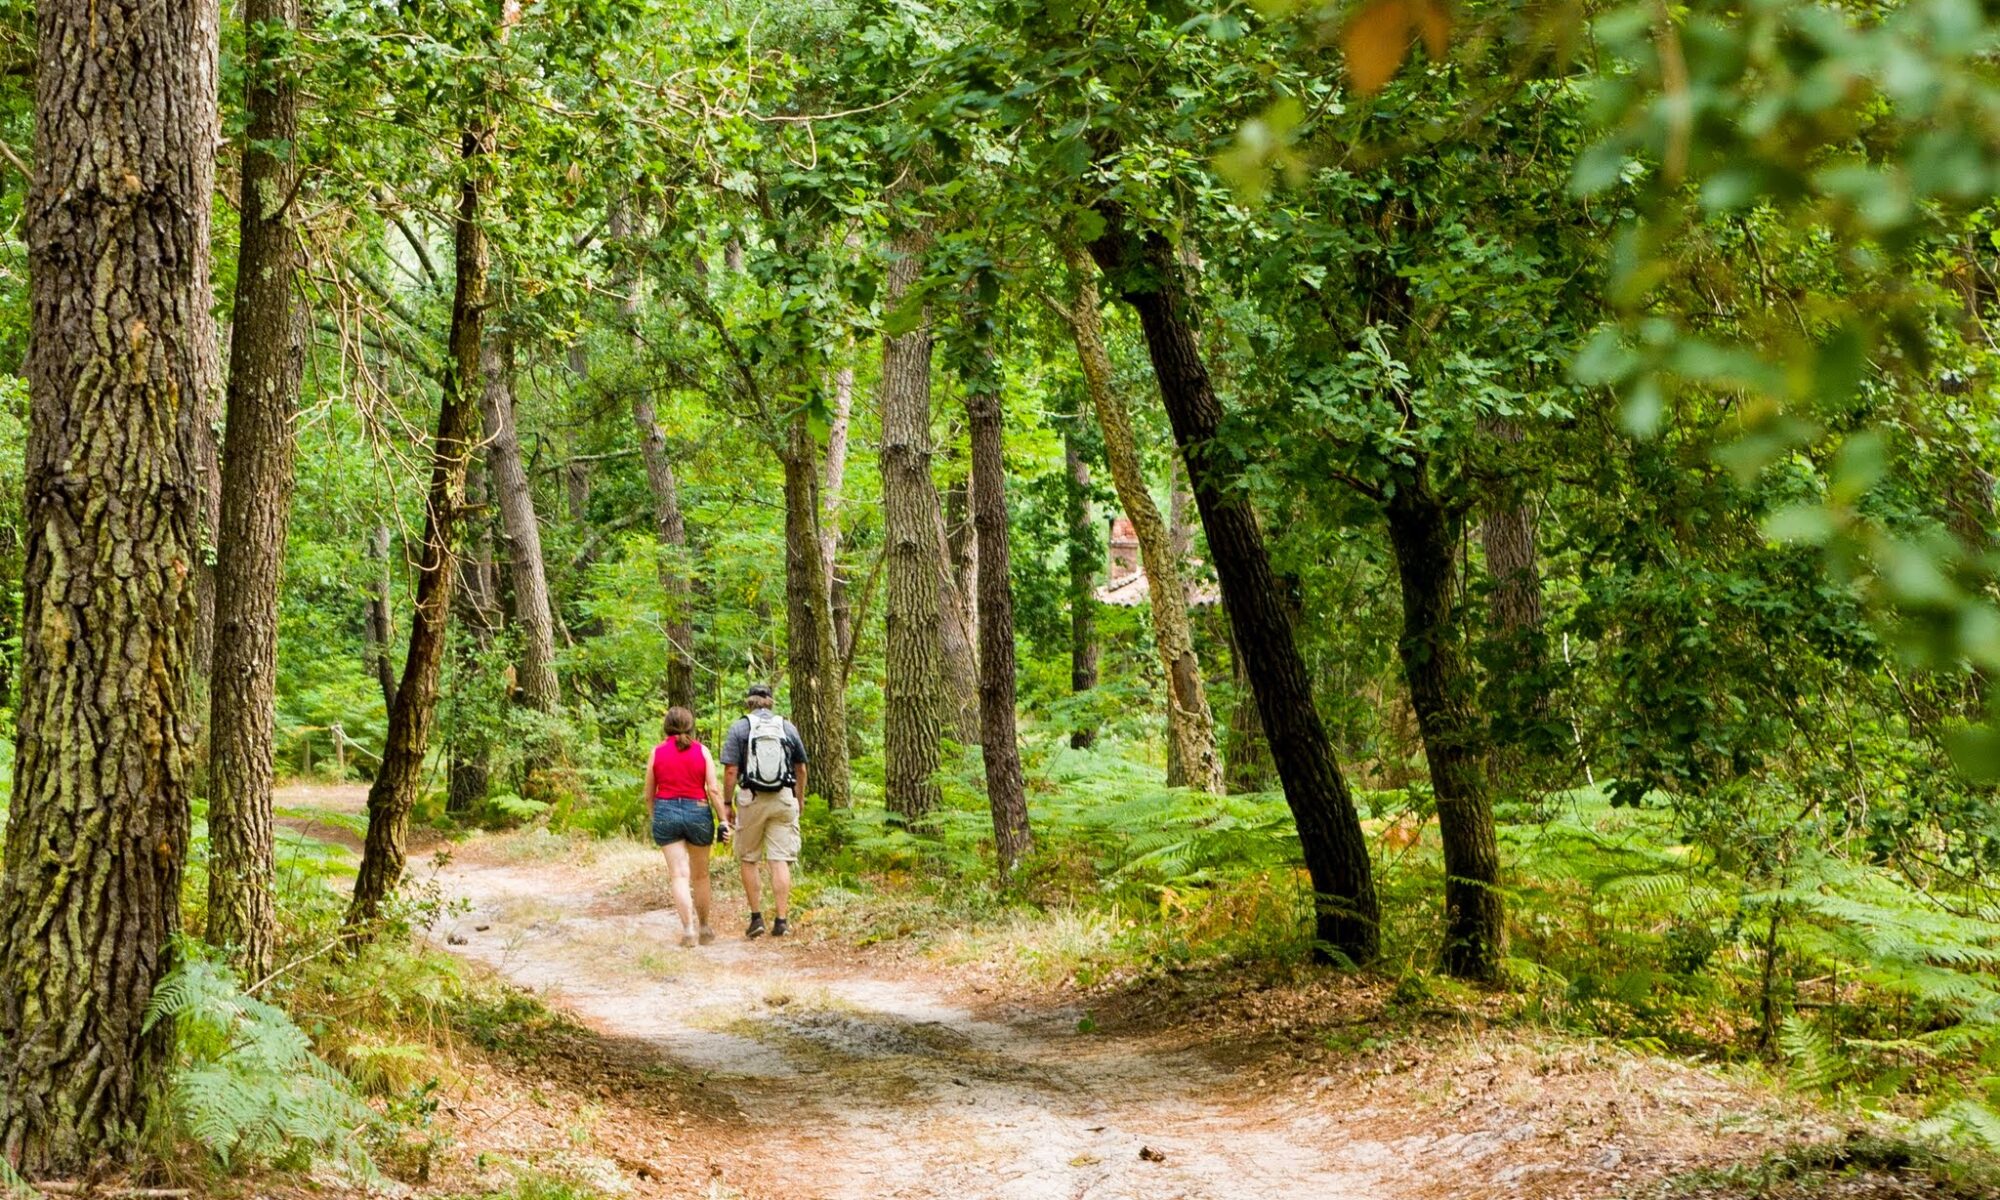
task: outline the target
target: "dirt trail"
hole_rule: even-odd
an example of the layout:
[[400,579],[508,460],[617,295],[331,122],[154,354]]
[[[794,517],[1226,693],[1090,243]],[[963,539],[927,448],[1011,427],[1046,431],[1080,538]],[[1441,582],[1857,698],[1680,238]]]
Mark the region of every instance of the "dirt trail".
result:
[[851,957],[798,939],[743,941],[733,907],[717,943],[691,951],[675,946],[677,923],[666,911],[620,912],[582,873],[550,865],[461,862],[447,875],[447,890],[471,901],[472,910],[440,930],[457,952],[489,966],[609,1035],[645,1040],[676,1064],[701,1072],[742,1110],[747,1128],[719,1131],[725,1183],[750,1195],[826,1198],[917,1198],[1231,1200],[1291,1195],[1337,1200],[1395,1196],[1376,1175],[1390,1149],[1337,1137],[1327,1117],[1271,1099],[1253,1099],[1226,1070],[1196,1055],[1077,1031],[1074,1011],[1038,1011],[986,1019],[950,1000],[951,981],[923,973],[877,974]]

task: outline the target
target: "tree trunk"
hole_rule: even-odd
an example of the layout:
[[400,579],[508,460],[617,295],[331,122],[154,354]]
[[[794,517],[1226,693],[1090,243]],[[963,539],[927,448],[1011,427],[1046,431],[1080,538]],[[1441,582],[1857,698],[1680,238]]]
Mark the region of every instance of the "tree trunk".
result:
[[[932,337],[927,318],[907,332],[884,336],[881,377],[882,429],[879,449],[885,519],[887,598],[885,614],[884,746],[885,802],[889,811],[907,820],[919,820],[936,809],[941,799],[936,776],[947,709],[940,589],[943,559],[939,536],[941,517],[931,468],[930,381]],[[904,231],[893,241],[886,283],[886,305],[893,311],[919,276],[930,238],[921,231]]]
[[293,156],[297,119],[296,75],[287,64],[273,62],[261,31],[298,29],[301,0],[246,0],[242,15],[247,41],[246,105],[250,114],[243,155],[238,255],[216,571],[216,637],[211,676],[209,807],[210,856],[206,940],[231,949],[246,985],[262,979],[270,970],[276,928],[273,901],[273,735],[277,608],[294,478],[295,441],[291,420],[298,398],[304,354],[304,324],[294,296],[299,258],[290,209],[299,169]]
[[[1096,688],[1098,682],[1100,650],[1096,635],[1095,579],[1103,553],[1090,510],[1091,473],[1073,431],[1065,431],[1064,443],[1068,480],[1067,489],[1068,557],[1070,588],[1072,693],[1078,695]],[[1086,723],[1071,732],[1071,747],[1084,750],[1095,742],[1095,726]]]
[[932,480],[929,493],[939,577],[940,629],[944,666],[956,736],[962,743],[977,744],[980,735],[978,687],[979,679],[973,618],[966,586],[976,567],[960,550],[947,523],[944,503]]
[[642,456],[654,505],[656,534],[668,554],[659,573],[665,608],[664,628],[671,647],[667,667],[667,704],[693,707],[695,699],[692,648],[692,585],[686,573],[687,532],[678,497],[678,486],[665,438],[656,420],[651,397],[642,390],[633,394],[632,415],[641,440]]
[[847,582],[839,570],[838,555],[841,543],[841,511],[848,453],[855,371],[851,361],[837,370],[834,377],[827,447],[820,482],[821,508],[820,518],[824,577],[829,594],[828,606],[833,618],[835,651],[843,655],[852,635],[850,606],[847,599]]
[[1006,505],[1002,407],[997,376],[987,350],[980,377],[966,381],[966,407],[971,439],[972,473],[968,485],[976,541],[982,755],[1000,875],[1006,879],[1033,849],[1016,728],[1016,656],[1008,521]]
[[[1533,510],[1517,492],[1510,490],[1494,495],[1481,526],[1482,546],[1493,585],[1489,611],[1491,628],[1497,637],[1518,646],[1539,634],[1543,623],[1541,585],[1535,540]],[[1520,443],[1521,433],[1511,422],[1496,419],[1482,422],[1482,427],[1505,445]]]
[[1070,243],[1064,249],[1077,296],[1069,314],[1087,388],[1103,433],[1107,460],[1121,505],[1133,525],[1147,577],[1156,646],[1168,692],[1168,784],[1220,794],[1225,787],[1212,712],[1193,642],[1180,556],[1175,553],[1169,530],[1150,494],[1138,454],[1136,437],[1124,399],[1116,390],[1101,325],[1101,303],[1092,267],[1080,246]]
[[555,663],[554,627],[537,515],[516,432],[513,346],[510,334],[487,338],[483,351],[482,405],[486,435],[486,461],[499,511],[517,623],[522,640],[517,682],[522,702],[541,713],[554,712],[561,702]]
[[369,555],[378,565],[378,573],[367,604],[366,629],[370,665],[382,692],[386,712],[393,708],[398,683],[392,657],[395,637],[392,612],[391,533],[386,523],[378,523],[370,535]]
[[1230,793],[1261,792],[1269,787],[1273,768],[1269,746],[1256,705],[1253,689],[1243,657],[1231,636],[1232,679],[1237,698],[1229,718],[1225,755],[1225,778]]
[[[444,749],[447,766],[446,813],[453,818],[466,819],[485,801],[491,789],[492,733],[482,720],[484,706],[480,692],[484,663],[505,623],[494,560],[486,473],[478,456],[467,462],[459,541],[469,549],[456,552],[462,576],[451,597],[458,628],[447,633],[448,651],[453,658],[449,689],[442,692]],[[513,700],[516,670],[510,669],[503,688],[509,701]]]
[[812,758],[811,787],[835,808],[850,805],[845,700],[835,643],[829,593],[824,576],[823,541],[818,521],[820,506],[814,447],[803,411],[793,418],[782,457],[786,521],[787,669],[792,682],[793,712]]
[[1310,684],[1254,513],[1225,457],[1208,453],[1223,417],[1189,322],[1187,284],[1171,248],[1160,236],[1125,230],[1123,211],[1106,202],[1098,207],[1107,229],[1090,248],[1111,281],[1140,317],[1160,391],[1184,459],[1229,617],[1250,674],[1276,766],[1299,831],[1307,867],[1317,898],[1316,955],[1361,963],[1373,959],[1379,948],[1379,910],[1368,847],[1350,794],[1313,701]]
[[30,301],[21,685],[12,799],[0,886],[0,1159],[28,1180],[103,1174],[134,1158],[173,1043],[172,1022],[148,1022],[145,1014],[177,936],[189,824],[189,690],[202,501],[197,429],[215,382],[210,293],[210,224],[217,114],[218,11],[210,0],[43,0],[37,6],[35,165],[26,202]]
[[448,365],[444,376],[408,650],[402,675],[390,712],[382,764],[369,791],[367,836],[346,923],[358,937],[369,937],[368,927],[404,874],[409,814],[416,800],[435,712],[455,575],[452,535],[463,499],[465,475],[474,446],[475,408],[470,391],[479,386],[487,271],[487,247],[482,225],[479,158],[488,151],[489,132],[475,130],[465,133],[462,150],[468,167],[455,222],[455,283]]
[[1385,509],[1402,588],[1404,625],[1399,647],[1436,798],[1446,874],[1445,897],[1446,937],[1441,963],[1449,973],[1462,978],[1488,980],[1498,977],[1505,944],[1504,907],[1498,887],[1498,858],[1492,810],[1486,787],[1484,730],[1471,702],[1473,681],[1460,656],[1455,584],[1457,541],[1451,516],[1430,490],[1422,461],[1399,478]]

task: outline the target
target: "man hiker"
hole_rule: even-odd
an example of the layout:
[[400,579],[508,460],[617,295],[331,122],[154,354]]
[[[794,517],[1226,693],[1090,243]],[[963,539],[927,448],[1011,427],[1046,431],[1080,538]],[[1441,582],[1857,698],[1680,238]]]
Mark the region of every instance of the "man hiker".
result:
[[787,935],[791,868],[801,848],[799,797],[806,793],[808,754],[795,725],[775,712],[772,687],[759,683],[749,688],[744,699],[749,712],[728,729],[720,756],[724,769],[723,793],[729,802],[728,822],[734,829],[734,843],[750,914],[745,936],[753,939],[766,933],[760,899],[759,864],[768,864],[773,898],[773,921],[768,930],[775,937]]

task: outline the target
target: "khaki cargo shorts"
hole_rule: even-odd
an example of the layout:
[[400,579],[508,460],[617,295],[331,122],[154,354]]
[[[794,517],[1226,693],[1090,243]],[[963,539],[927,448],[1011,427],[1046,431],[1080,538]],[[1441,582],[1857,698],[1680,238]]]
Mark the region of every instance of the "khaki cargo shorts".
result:
[[734,838],[734,855],[743,863],[774,862],[796,862],[801,848],[800,809],[792,789],[787,788],[779,792],[753,794],[747,789],[739,789],[737,796],[737,823]]

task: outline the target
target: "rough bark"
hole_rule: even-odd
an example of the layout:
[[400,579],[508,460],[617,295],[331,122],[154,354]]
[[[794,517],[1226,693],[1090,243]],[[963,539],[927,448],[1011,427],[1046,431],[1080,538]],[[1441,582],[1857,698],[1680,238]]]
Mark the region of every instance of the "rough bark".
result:
[[998,386],[989,367],[983,379],[967,380],[966,407],[971,439],[972,474],[968,484],[979,566],[976,575],[979,638],[981,741],[985,780],[995,835],[996,857],[1002,877],[1008,877],[1033,849],[1016,728],[1016,654],[1003,446],[1003,411]]
[[[1096,634],[1096,612],[1095,583],[1102,552],[1090,505],[1091,472],[1073,432],[1065,432],[1064,445],[1068,479],[1066,492],[1067,506],[1072,693],[1077,695],[1094,689],[1098,684],[1100,649]],[[1087,724],[1071,732],[1071,747],[1084,750],[1095,742],[1095,727]]]
[[393,708],[398,682],[392,658],[395,639],[392,608],[391,533],[386,523],[378,523],[369,536],[369,555],[377,565],[377,575],[372,584],[366,612],[366,640],[371,669],[376,678],[383,696],[385,712]]
[[498,510],[521,647],[517,684],[521,701],[538,712],[554,712],[561,702],[555,663],[555,633],[537,515],[516,432],[513,347],[511,336],[488,336],[483,352],[482,408],[486,434],[485,457]]
[[[444,707],[443,739],[446,762],[446,814],[463,819],[475,811],[490,794],[492,741],[488,730],[478,720],[480,705],[478,695],[483,656],[489,655],[505,623],[497,569],[494,562],[488,487],[481,461],[476,455],[467,462],[459,542],[466,548],[456,552],[461,577],[452,594],[452,607],[459,630],[447,635],[453,670],[440,702]],[[510,669],[506,689],[511,700],[514,670]]]
[[1220,794],[1225,787],[1213,716],[1193,642],[1184,573],[1169,530],[1147,488],[1130,414],[1115,385],[1103,335],[1095,272],[1081,247],[1072,243],[1064,248],[1076,296],[1068,315],[1086,385],[1103,434],[1107,460],[1119,500],[1134,529],[1147,578],[1157,652],[1167,688],[1168,784]]
[[813,760],[808,780],[814,793],[824,796],[832,807],[847,807],[850,802],[845,701],[822,553],[824,544],[819,525],[820,502],[814,448],[803,411],[792,420],[782,458],[786,520],[787,670],[792,682],[793,712]]
[[356,936],[366,937],[385,900],[400,882],[405,868],[408,820],[421,785],[423,762],[432,730],[456,570],[452,539],[462,503],[466,469],[474,448],[476,415],[474,391],[479,385],[488,261],[486,238],[480,222],[481,194],[477,159],[488,151],[488,133],[468,130],[461,147],[469,169],[461,191],[455,222],[455,277],[448,364],[444,374],[408,648],[398,690],[390,708],[383,760],[369,791],[367,836],[346,923]]
[[[943,559],[939,536],[941,520],[931,466],[931,383],[932,337],[927,318],[909,331],[884,337],[881,379],[882,429],[879,450],[883,492],[887,586],[885,617],[884,741],[885,803],[889,811],[907,820],[918,820],[938,808],[941,794],[936,780],[947,709],[940,589]],[[887,307],[895,309],[919,274],[929,238],[919,231],[903,231],[893,242],[885,290]]]
[[37,10],[35,162],[26,205],[30,287],[22,673],[12,800],[0,886],[0,1158],[29,1180],[100,1172],[133,1159],[172,1044],[172,1024],[144,1020],[180,925],[180,893],[189,827],[189,691],[202,499],[197,432],[213,382],[209,225],[217,119],[218,8],[210,0],[42,0]]
[[1307,868],[1316,896],[1316,953],[1360,963],[1374,958],[1379,948],[1379,910],[1368,849],[1356,809],[1313,700],[1311,687],[1256,519],[1225,458],[1208,453],[1221,425],[1222,411],[1197,345],[1187,310],[1187,283],[1170,246],[1160,236],[1126,229],[1124,212],[1107,202],[1098,207],[1107,227],[1090,249],[1117,290],[1139,315],[1160,391],[1185,462],[1228,615],[1246,663],[1288,803],[1298,827]]
[[209,868],[206,940],[231,949],[246,983],[262,979],[270,969],[274,938],[272,785],[277,607],[294,479],[295,440],[292,427],[303,365],[304,325],[295,294],[299,258],[291,207],[298,171],[292,152],[297,124],[296,76],[287,65],[271,62],[263,31],[298,29],[301,0],[245,0],[247,125],[239,206],[239,251],[229,372],[216,571],[216,636],[210,681]]
[[1446,874],[1444,969],[1461,978],[1488,980],[1498,977],[1505,946],[1504,903],[1498,888],[1498,857],[1492,809],[1486,786],[1485,729],[1472,703],[1473,681],[1460,652],[1456,588],[1457,537],[1454,520],[1429,487],[1420,461],[1416,468],[1400,477],[1385,508],[1402,591],[1404,622],[1399,648],[1436,799]]

